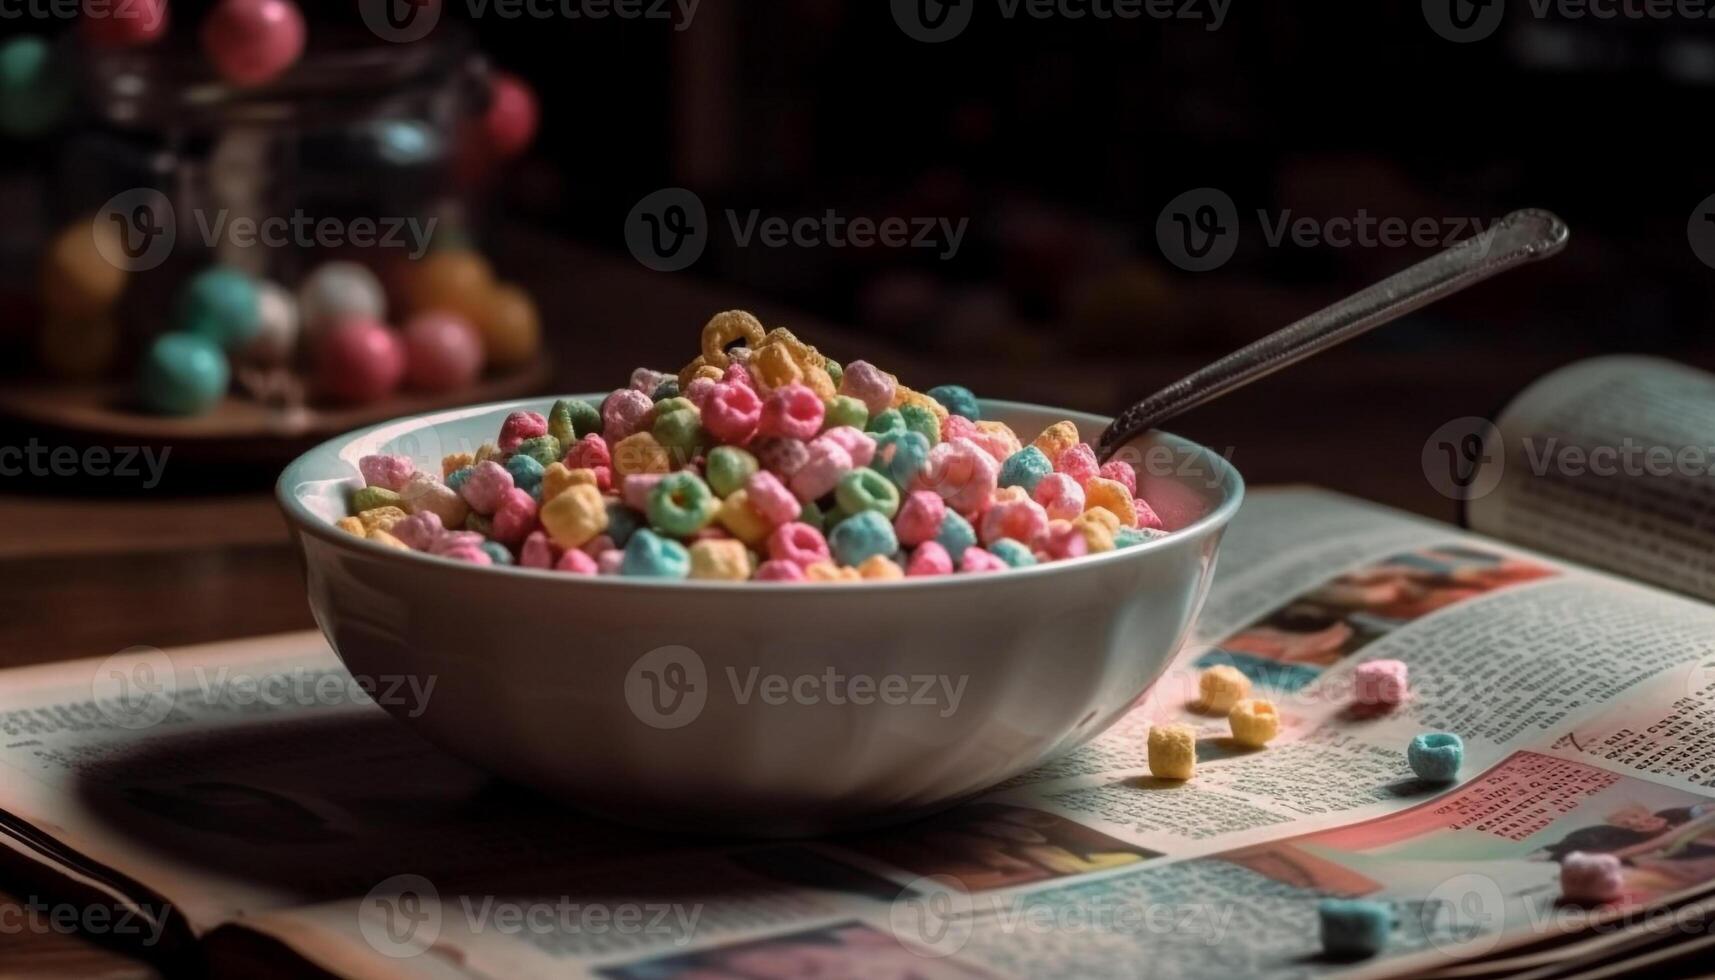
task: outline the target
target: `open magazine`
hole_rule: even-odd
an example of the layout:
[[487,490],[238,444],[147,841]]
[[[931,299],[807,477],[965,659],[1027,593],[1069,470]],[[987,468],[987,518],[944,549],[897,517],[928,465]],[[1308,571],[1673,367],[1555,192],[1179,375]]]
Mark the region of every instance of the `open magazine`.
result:
[[[733,841],[664,836],[583,817],[440,754],[374,705],[385,698],[433,700],[433,678],[354,681],[316,633],[17,669],[0,676],[0,829],[19,872],[36,871],[38,913],[162,959],[201,957],[249,971],[290,957],[331,974],[356,977],[695,980],[770,978],[1217,977],[1419,973],[1482,957],[1544,962],[1630,943],[1651,915],[1706,909],[1715,890],[1715,605],[1328,492],[1290,488],[1253,493],[1232,525],[1197,635],[1125,720],[1078,750],[927,820],[870,833],[810,841]],[[1266,750],[1246,750],[1226,740],[1226,721],[1194,713],[1197,671],[1214,664],[1237,665],[1282,709],[1283,735]],[[1334,962],[1319,955],[1316,904],[1326,896],[1379,898],[1397,910],[1391,946],[1371,961]],[[1558,860],[1574,850],[1614,852],[1625,862],[1624,900],[1591,909],[1558,902]],[[1184,785],[1150,778],[1145,755],[1149,725],[1183,721],[1200,727],[1198,775]],[[1411,777],[1403,747],[1425,729],[1459,732],[1468,755],[1458,784],[1429,786]],[[1389,713],[1353,705],[1353,666],[1382,656],[1410,664],[1413,697]],[[1484,512],[1517,491],[1503,479],[1471,506],[1473,524],[1500,527]],[[1591,513],[1603,526],[1624,526],[1625,515]]]

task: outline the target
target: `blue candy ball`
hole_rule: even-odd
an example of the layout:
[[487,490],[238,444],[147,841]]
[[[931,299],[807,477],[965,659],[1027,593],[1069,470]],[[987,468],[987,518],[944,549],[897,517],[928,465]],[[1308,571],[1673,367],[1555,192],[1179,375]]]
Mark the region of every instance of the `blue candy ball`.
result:
[[827,538],[831,552],[840,565],[855,566],[875,555],[890,556],[899,550],[899,544],[890,520],[878,511],[867,510],[845,519],[835,526]]
[[216,266],[197,275],[183,288],[176,314],[177,330],[199,335],[227,349],[240,348],[257,334],[262,325],[261,294],[257,283],[250,276],[230,267]]
[[217,346],[202,336],[182,333],[169,333],[157,338],[145,354],[138,378],[139,398],[147,409],[161,414],[185,416],[200,414],[210,409],[224,396],[231,378],[226,354]]
[[1054,472],[1052,463],[1040,449],[1034,446],[1027,446],[1008,457],[1003,463],[999,472],[998,483],[1001,487],[1019,486],[1028,493],[1034,493],[1037,484],[1044,478]]
[[981,410],[974,393],[963,386],[949,384],[932,388],[926,394],[937,401],[951,414],[961,416],[972,421],[981,421]]

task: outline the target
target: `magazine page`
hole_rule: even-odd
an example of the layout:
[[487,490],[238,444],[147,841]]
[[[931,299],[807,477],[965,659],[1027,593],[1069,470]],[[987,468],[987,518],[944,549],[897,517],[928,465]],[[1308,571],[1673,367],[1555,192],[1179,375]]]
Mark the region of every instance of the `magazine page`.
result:
[[[1514,400],[1491,429],[1477,425],[1425,451],[1443,450],[1455,471],[1468,469],[1451,492],[1466,498],[1467,522],[1478,532],[1706,599],[1715,599],[1715,379],[1714,375],[1658,358],[1612,356],[1577,363],[1542,378]],[[1485,434],[1480,451],[1471,436]]]
[[[858,836],[801,842],[718,842],[645,835],[580,817],[439,755],[375,708],[379,698],[433,698],[433,678],[350,678],[313,634],[244,645],[242,656],[200,648],[20,671],[5,693],[0,808],[180,903],[197,931],[231,920],[276,937],[331,971],[361,976],[678,978],[875,975],[916,977],[1302,975],[1352,968],[1317,957],[1316,901],[1333,894],[1390,900],[1400,923],[1387,955],[1363,968],[1386,973],[1588,926],[1591,912],[1556,904],[1557,856],[1616,842],[1637,874],[1628,903],[1655,903],[1715,879],[1696,842],[1714,795],[1697,749],[1715,663],[1715,609],[1327,493],[1287,491],[1255,494],[1233,525],[1199,636],[1123,722],[1081,749],[926,821]],[[1217,662],[1240,667],[1281,708],[1285,732],[1268,750],[1245,750],[1227,740],[1225,720],[1196,713],[1196,672]],[[1148,726],[1171,720],[1200,727],[1198,776],[1182,785],[1150,777],[1145,748]],[[1411,665],[1413,699],[1390,713],[1354,706],[1350,678],[1356,662],[1393,656]],[[1424,729],[1462,734],[1467,760],[1458,785],[1425,785],[1411,776],[1402,749]],[[168,705],[132,696],[170,677]]]

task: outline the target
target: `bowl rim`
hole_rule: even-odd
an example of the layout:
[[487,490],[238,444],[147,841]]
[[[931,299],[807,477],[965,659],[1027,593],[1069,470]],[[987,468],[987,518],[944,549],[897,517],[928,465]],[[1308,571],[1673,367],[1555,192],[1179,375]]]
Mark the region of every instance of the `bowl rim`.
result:
[[[1228,524],[1244,500],[1246,485],[1237,468],[1222,455],[1190,439],[1156,429],[1154,435],[1198,457],[1216,475],[1210,485],[1225,496],[1198,519],[1166,535],[1122,549],[980,575],[953,574],[885,580],[821,582],[768,582],[634,577],[569,574],[565,572],[512,565],[483,565],[453,560],[418,551],[393,548],[352,535],[310,511],[295,490],[309,481],[302,470],[360,439],[397,427],[400,435],[422,427],[505,410],[538,410],[544,398],[537,397],[476,404],[422,415],[398,417],[351,430],[316,444],[285,466],[275,484],[275,497],[292,529],[386,561],[424,563],[456,575],[513,576],[565,583],[568,588],[583,587],[614,589],[641,588],[673,592],[747,594],[770,596],[865,592],[888,589],[930,589],[960,587],[992,580],[1023,583],[1035,578],[1134,560]],[[980,398],[983,407],[1108,420],[1092,413],[1009,400]],[[558,396],[599,402],[607,393],[583,393]]]

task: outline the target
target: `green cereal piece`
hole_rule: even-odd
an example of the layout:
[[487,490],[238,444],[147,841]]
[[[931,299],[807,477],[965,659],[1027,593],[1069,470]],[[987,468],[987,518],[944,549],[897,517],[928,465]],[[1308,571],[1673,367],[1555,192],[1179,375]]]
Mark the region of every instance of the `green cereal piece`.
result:
[[598,408],[578,399],[560,399],[554,403],[549,416],[549,433],[566,446],[587,434],[598,433],[602,430],[602,421]]
[[651,394],[651,399],[657,403],[680,396],[680,388],[677,379],[668,379],[657,386]]
[[656,402],[653,411],[656,417],[662,414],[678,411],[692,411],[700,414],[700,411],[695,403],[688,399],[681,396],[673,396]]
[[828,428],[848,426],[863,430],[869,421],[868,410],[862,401],[854,397],[841,395],[827,401],[824,425]]
[[889,478],[873,469],[861,468],[849,472],[840,478],[835,489],[836,500],[841,513],[848,515],[853,515],[872,510],[890,520],[897,512],[900,505],[900,491]]
[[379,507],[388,506],[402,507],[400,494],[382,487],[370,486],[358,490],[352,497],[352,509],[354,513],[362,513]]
[[843,366],[838,362],[830,358],[824,358],[824,367],[836,387],[843,381]]
[[891,432],[901,432],[906,430],[906,423],[898,409],[888,408],[870,419],[866,431],[873,434],[883,434]]
[[797,520],[812,527],[822,530],[826,523],[826,517],[818,503],[811,501],[804,504]]
[[[681,464],[696,455],[697,451],[709,441],[707,434],[700,424],[700,415],[694,407],[657,413],[651,432],[658,443],[669,450],[675,462]],[[661,405],[667,405],[683,399],[669,399]]]
[[530,457],[541,464],[544,468],[560,460],[564,454],[561,441],[552,434],[529,438],[520,442],[514,454]]
[[708,486],[701,478],[690,472],[681,471],[668,474],[659,481],[649,495],[647,514],[651,527],[674,538],[688,538],[708,525],[718,511],[720,503]]
[[759,464],[755,456],[744,449],[732,446],[719,446],[709,452],[705,466],[705,478],[716,494],[724,498],[741,488],[749,478],[759,470]]
[[898,410],[903,420],[906,429],[922,434],[932,446],[940,442],[940,424],[934,413],[921,405],[907,404]]

